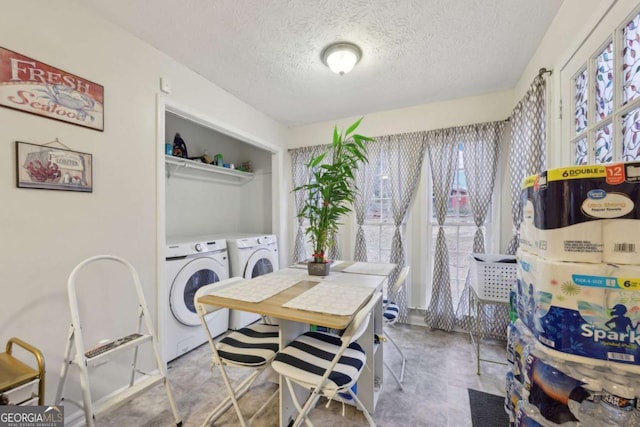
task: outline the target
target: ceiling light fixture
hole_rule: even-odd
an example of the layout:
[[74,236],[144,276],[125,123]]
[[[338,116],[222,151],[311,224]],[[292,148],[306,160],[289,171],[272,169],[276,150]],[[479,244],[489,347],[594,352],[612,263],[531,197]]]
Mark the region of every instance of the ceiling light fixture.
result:
[[345,42],[340,42],[329,46],[322,52],[322,60],[333,72],[342,76],[352,70],[360,59],[362,55],[362,52],[360,48],[354,44]]

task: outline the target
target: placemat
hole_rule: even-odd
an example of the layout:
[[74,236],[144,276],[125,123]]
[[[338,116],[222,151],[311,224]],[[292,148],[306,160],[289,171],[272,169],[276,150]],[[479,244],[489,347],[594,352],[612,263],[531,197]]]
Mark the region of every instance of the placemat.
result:
[[386,263],[376,263],[356,262],[356,263],[344,269],[343,272],[347,273],[364,274],[387,276],[393,269],[395,265]]
[[309,311],[338,315],[353,315],[371,295],[372,290],[364,287],[353,286],[332,282],[319,282],[317,285],[282,305],[285,307]]
[[255,303],[265,300],[287,289],[300,281],[300,277],[286,277],[275,275],[264,275],[235,284],[215,291],[210,294],[220,297]]
[[334,272],[338,272],[343,271],[347,268],[357,263],[355,262],[357,261],[343,261],[336,265],[331,267],[331,271]]

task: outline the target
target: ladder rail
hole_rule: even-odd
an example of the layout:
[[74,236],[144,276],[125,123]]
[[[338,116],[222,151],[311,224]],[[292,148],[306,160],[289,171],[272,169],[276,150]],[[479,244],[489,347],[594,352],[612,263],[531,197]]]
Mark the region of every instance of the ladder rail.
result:
[[[135,346],[133,353],[133,359],[131,365],[132,369],[130,378],[129,387],[133,387],[135,379],[137,363],[138,352],[139,346]],[[144,314],[142,307],[139,307],[137,332],[140,333],[142,332],[142,318]]]
[[[113,261],[126,267],[133,281],[137,296],[139,306],[137,326],[137,334],[142,335],[143,320],[147,335],[122,346],[121,351],[134,345],[133,352],[132,369],[128,387],[121,392],[122,398],[112,398],[111,402],[114,409],[129,399],[141,394],[153,385],[163,382],[165,387],[171,410],[177,426],[182,424],[167,377],[167,371],[160,354],[158,341],[138,274],[133,265],[124,259],[113,255],[98,255],[86,259],[77,265],[70,274],[67,284],[71,315],[71,325],[65,350],[65,354],[56,396],[57,405],[64,399],[63,394],[65,382],[68,376],[69,367],[73,362],[78,366],[83,403],[81,407],[84,409],[87,427],[93,427],[96,414],[91,396],[91,391],[89,377],[89,360],[87,356],[82,335],[78,300],[76,278],[79,272],[87,265],[97,261]],[[147,341],[150,336],[156,363],[159,374],[155,379],[147,378],[136,382],[136,372],[147,375],[141,371],[137,370],[138,352],[140,345]],[[106,351],[115,351],[122,343],[118,342],[111,348]],[[100,412],[105,412],[109,409],[101,405],[96,409]],[[71,353],[74,347],[76,355],[72,357]],[[141,384],[147,381],[147,385]]]

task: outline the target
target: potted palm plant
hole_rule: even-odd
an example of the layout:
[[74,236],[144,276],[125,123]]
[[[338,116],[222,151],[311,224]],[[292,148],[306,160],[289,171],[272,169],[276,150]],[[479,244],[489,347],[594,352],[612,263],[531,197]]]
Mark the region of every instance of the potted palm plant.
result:
[[[312,242],[313,250],[312,260],[308,263],[309,275],[325,275],[329,273],[330,263],[326,257],[328,248],[334,245],[341,217],[351,211],[351,207],[358,190],[354,181],[354,173],[362,163],[367,162],[365,141],[371,141],[371,138],[354,133],[361,122],[361,118],[348,127],[344,133],[340,133],[336,125],[333,132],[333,140],[326,150],[310,159],[307,165],[312,172],[312,178],[309,183],[297,187],[292,191],[306,191],[308,196],[303,207],[298,216],[309,220],[309,225],[306,230],[306,234]],[[330,162],[324,159],[330,155]]]

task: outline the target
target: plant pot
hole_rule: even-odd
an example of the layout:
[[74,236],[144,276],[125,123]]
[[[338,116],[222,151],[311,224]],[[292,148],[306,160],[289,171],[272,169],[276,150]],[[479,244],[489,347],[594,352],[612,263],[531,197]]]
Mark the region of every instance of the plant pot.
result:
[[307,267],[308,265],[308,274],[314,276],[328,276],[330,272],[330,263],[326,262],[327,263],[308,262]]

